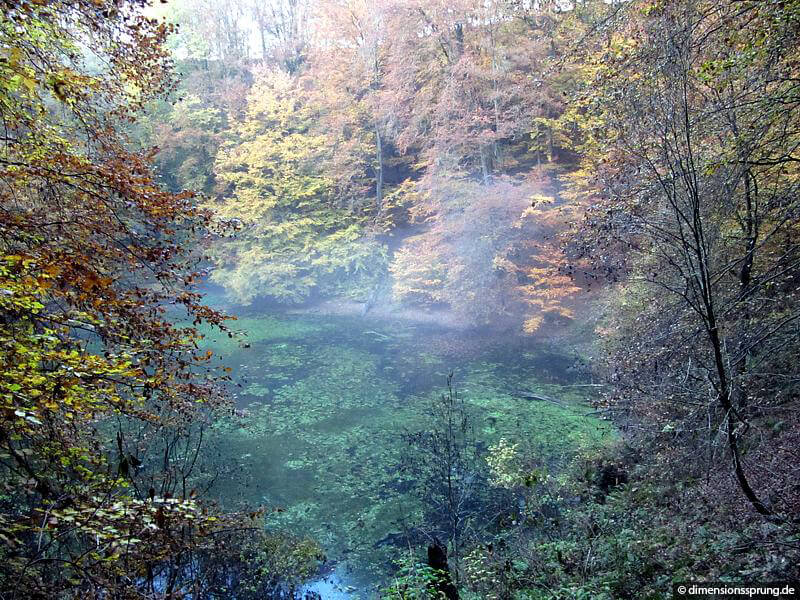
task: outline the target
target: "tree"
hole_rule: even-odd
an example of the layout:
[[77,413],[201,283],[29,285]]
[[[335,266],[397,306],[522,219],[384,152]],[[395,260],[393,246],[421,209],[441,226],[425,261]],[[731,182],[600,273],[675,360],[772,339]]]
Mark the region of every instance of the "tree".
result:
[[211,63],[223,68],[236,67],[251,58],[251,30],[247,23],[248,9],[243,0],[237,0],[221,3],[208,0],[193,1],[177,0],[151,9],[156,15],[161,16],[178,27],[169,40],[169,45],[175,50],[180,59],[202,61],[207,69]]
[[242,231],[217,249],[218,268],[211,277],[232,291],[238,300],[248,302],[259,296],[290,303],[302,302],[314,292],[329,293],[336,291],[365,296],[383,273],[384,251],[376,241],[364,235],[365,215],[338,204],[330,177],[319,169],[329,150],[326,137],[312,128],[318,107],[303,100],[294,80],[283,72],[264,71],[259,76],[249,98],[247,117],[236,131],[236,138],[224,146],[217,159],[216,169],[220,180],[228,184],[227,194],[212,204],[220,218],[239,224]]
[[211,593],[193,567],[213,555],[224,556],[225,536],[235,529],[258,545],[266,538],[246,516],[222,513],[196,495],[195,484],[204,480],[195,470],[205,422],[229,406],[219,387],[225,376],[210,365],[211,354],[198,349],[200,335],[191,322],[223,326],[223,316],[202,305],[194,287],[210,214],[196,206],[190,193],[165,193],[152,176],[151,151],[130,151],[121,131],[146,103],[170,91],[172,63],[163,44],[172,27],[141,14],[145,2],[23,2],[4,2],[0,25],[0,104],[4,124],[0,157],[0,467],[3,479],[0,536],[3,542],[0,593],[7,598],[208,597]]
[[[431,404],[431,428],[422,431],[404,434],[409,448],[401,471],[418,485],[418,492],[424,504],[426,515],[421,527],[422,532],[430,543],[428,554],[429,566],[436,571],[447,571],[447,554],[451,555],[457,586],[460,557],[464,544],[481,528],[481,504],[479,500],[486,485],[486,473],[468,409],[452,385],[452,373],[447,379],[447,392]],[[444,580],[435,579],[434,584],[444,593],[446,587],[449,598],[455,592],[448,573]]]
[[290,74],[298,73],[306,61],[306,55],[311,34],[312,4],[307,0],[270,0],[266,2],[255,0],[236,0],[244,15],[248,16],[255,27],[258,38],[263,63],[279,68]]
[[490,185],[462,179],[441,177],[427,177],[416,186],[419,196],[411,210],[412,222],[424,224],[424,229],[406,238],[396,251],[389,268],[394,278],[393,293],[400,301],[426,307],[449,307],[466,325],[502,327],[534,333],[543,323],[572,318],[571,300],[583,287],[572,276],[572,265],[562,251],[559,236],[564,230],[564,222],[576,208],[540,192],[551,191],[545,182],[498,178]]
[[[620,28],[597,57],[601,64],[595,86],[608,101],[595,133],[603,131],[607,146],[594,163],[602,195],[587,218],[606,249],[623,257],[615,266],[629,272],[627,302],[641,314],[635,319],[627,312],[610,321],[620,328],[619,342],[630,345],[614,354],[613,377],[632,414],[643,416],[670,438],[670,453],[683,454],[674,444],[685,443],[687,453],[706,457],[696,470],[724,488],[725,471],[717,472],[716,441],[724,442],[737,486],[749,505],[761,515],[780,520],[798,501],[784,491],[796,473],[781,438],[755,441],[773,419],[791,410],[798,373],[785,360],[796,343],[798,246],[794,243],[798,213],[795,147],[798,133],[793,74],[797,72],[796,47],[797,6],[745,2],[734,6],[688,0],[666,6],[637,2],[626,8]],[[763,452],[774,453],[769,474],[745,457],[763,457]],[[781,372],[781,381],[765,381],[765,372]],[[679,343],[664,343],[664,335]]]
[[[401,149],[417,148],[423,151],[426,164],[437,174],[450,173],[479,174],[484,182],[513,166],[515,162],[507,148],[519,149],[520,140],[527,138],[536,117],[556,117],[546,101],[541,80],[552,41],[537,21],[549,11],[549,5],[526,8],[523,3],[465,1],[459,2],[411,1],[395,2],[386,10],[389,33],[385,77],[381,103],[396,131],[397,143]],[[533,27],[537,35],[528,34]]]
[[383,11],[375,3],[356,0],[347,2],[329,2],[321,4],[319,26],[310,63],[308,76],[314,79],[318,100],[325,108],[323,117],[335,148],[328,170],[332,173],[343,193],[355,195],[350,201],[357,202],[357,197],[369,195],[362,180],[369,178],[373,181],[375,211],[380,212],[383,207],[386,147],[385,119],[379,107],[379,96],[383,75],[383,46],[386,35]]

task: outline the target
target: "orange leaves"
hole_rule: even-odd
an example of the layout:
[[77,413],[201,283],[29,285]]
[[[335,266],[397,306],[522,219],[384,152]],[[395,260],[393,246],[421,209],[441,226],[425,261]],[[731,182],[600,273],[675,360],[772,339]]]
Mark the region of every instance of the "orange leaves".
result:
[[544,316],[538,315],[526,319],[523,324],[523,332],[527,334],[533,334],[538,331],[544,320]]
[[[10,48],[8,61],[0,60],[0,75],[8,75],[9,64],[27,78],[0,84],[5,140],[0,168],[0,228],[5,252],[0,261],[0,467],[8,474],[0,523],[17,534],[15,557],[4,566],[19,588],[17,597],[66,595],[85,597],[78,573],[87,572],[105,588],[100,595],[134,597],[136,588],[117,593],[116,584],[122,572],[114,559],[124,553],[132,573],[175,550],[191,548],[193,541],[172,539],[156,522],[159,505],[165,520],[188,533],[199,523],[211,531],[213,517],[203,514],[194,500],[174,504],[139,501],[131,484],[144,460],[139,449],[108,446],[108,426],[135,428],[148,442],[167,430],[182,432],[226,402],[216,385],[225,375],[210,368],[211,353],[196,354],[194,330],[174,326],[166,310],[178,297],[190,320],[223,322],[223,316],[200,305],[194,246],[208,222],[208,214],[193,206],[191,193],[172,194],[162,190],[153,173],[151,153],[130,152],[119,119],[129,120],[145,100],[165,91],[170,63],[162,44],[169,27],[134,15],[141,2],[59,1],[25,2],[2,16],[8,20],[0,31],[0,48]],[[83,71],[77,55],[86,52],[110,67],[95,72]],[[63,559],[56,568],[26,569],[23,565],[39,561],[48,552]],[[160,458],[152,472],[166,479],[174,473],[168,459]],[[108,457],[117,451],[117,469],[110,468]]]
[[570,305],[576,295],[583,291],[582,287],[577,285],[562,250],[558,245],[557,237],[555,241],[545,240],[532,246],[528,264],[520,269],[526,283],[519,286],[524,303],[536,313],[526,320],[524,327],[525,333],[532,333],[541,326],[546,316],[557,316],[571,319],[574,314]]
[[208,361],[212,358],[213,354],[213,352],[209,350],[204,353],[205,354],[192,356],[194,360],[199,362]]
[[543,184],[528,184],[508,179],[485,185],[453,178],[431,177],[420,187],[428,190],[415,210],[424,210],[427,230],[407,239],[397,251],[390,269],[395,277],[394,293],[399,300],[424,305],[446,304],[468,324],[502,324],[532,333],[550,318],[572,318],[574,298],[583,288],[573,280],[573,266],[569,264],[561,246],[561,236],[575,212],[553,196],[541,195],[546,188]]
[[79,288],[86,292],[91,292],[96,288],[107,288],[113,283],[114,279],[110,277],[102,277],[93,272],[89,271],[79,283]]

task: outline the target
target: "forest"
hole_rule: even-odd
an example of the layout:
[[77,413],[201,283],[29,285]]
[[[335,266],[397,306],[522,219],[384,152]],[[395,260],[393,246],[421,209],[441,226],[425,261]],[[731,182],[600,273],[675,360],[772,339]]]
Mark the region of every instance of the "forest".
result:
[[0,0],[0,600],[654,600],[694,596],[675,591],[684,582],[748,585],[800,581],[800,6],[796,0]]

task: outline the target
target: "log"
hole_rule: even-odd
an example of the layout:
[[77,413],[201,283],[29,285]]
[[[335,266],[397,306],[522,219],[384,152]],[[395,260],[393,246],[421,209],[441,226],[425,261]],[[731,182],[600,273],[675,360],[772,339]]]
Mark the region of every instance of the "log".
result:
[[561,402],[555,399],[539,394],[525,390],[518,390],[515,395],[524,399],[531,400],[550,402],[560,406],[562,406]]

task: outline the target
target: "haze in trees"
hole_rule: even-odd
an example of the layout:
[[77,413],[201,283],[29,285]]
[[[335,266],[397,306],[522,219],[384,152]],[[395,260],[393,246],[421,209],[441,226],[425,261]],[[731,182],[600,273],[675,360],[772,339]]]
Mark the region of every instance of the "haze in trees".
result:
[[296,599],[323,598],[668,598],[673,580],[777,581],[800,578],[798,374],[800,126],[799,1],[609,0],[228,0],[0,0],[0,598]]

